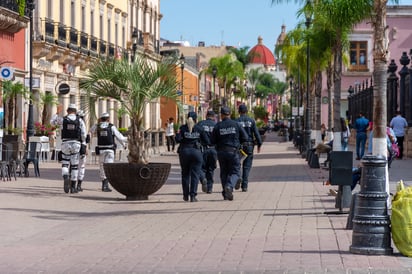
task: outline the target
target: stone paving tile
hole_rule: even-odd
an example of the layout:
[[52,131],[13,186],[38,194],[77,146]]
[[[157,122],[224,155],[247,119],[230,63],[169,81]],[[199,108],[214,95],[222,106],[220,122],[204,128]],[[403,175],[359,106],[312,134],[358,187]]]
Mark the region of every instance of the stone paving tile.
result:
[[[333,215],[324,212],[336,211],[334,197],[328,195],[329,189],[335,187],[321,185],[327,177],[327,171],[320,169],[310,169],[290,143],[280,142],[276,134],[269,134],[260,154],[256,154],[250,180],[249,192],[234,191],[234,202],[222,201],[220,184],[216,182],[213,194],[203,194],[199,188],[199,203],[187,203],[182,201],[178,160],[176,155],[153,156],[152,161],[167,161],[172,163],[172,171],[166,184],[146,201],[127,201],[118,192],[104,193],[100,191],[101,184],[97,174],[97,165],[88,165],[83,193],[73,195],[63,193],[60,169],[57,163],[41,163],[41,178],[21,178],[8,182],[0,182],[0,242],[0,273],[408,273],[412,272],[412,258],[402,257],[393,245],[395,254],[391,256],[372,256],[351,254],[349,250],[352,240],[352,230],[346,230],[347,214]],[[410,167],[411,160],[394,161],[390,173],[391,189],[395,189],[396,181],[403,177],[407,184],[412,181]]]

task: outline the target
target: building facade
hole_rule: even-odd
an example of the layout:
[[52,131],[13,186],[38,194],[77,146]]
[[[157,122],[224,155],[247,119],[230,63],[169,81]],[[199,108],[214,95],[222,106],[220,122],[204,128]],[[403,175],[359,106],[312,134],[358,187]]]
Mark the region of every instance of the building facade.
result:
[[[160,0],[130,0],[126,1],[86,0],[34,0],[33,21],[33,37],[31,46],[29,36],[29,28],[26,28],[29,14],[20,18],[16,12],[12,14],[11,18],[17,17],[23,21],[23,27],[11,34],[6,30],[8,36],[15,39],[7,38],[2,32],[0,39],[11,40],[7,43],[0,43],[4,57],[12,60],[17,72],[15,81],[22,81],[28,75],[30,46],[32,47],[32,66],[33,86],[32,90],[33,98],[40,98],[42,93],[49,93],[56,96],[59,103],[63,106],[61,115],[65,114],[65,110],[70,103],[76,103],[80,109],[84,108],[88,99],[79,87],[79,82],[91,63],[99,58],[127,58],[132,61],[132,54],[145,54],[155,64],[160,61],[159,46],[160,35],[159,30],[161,17],[160,10]],[[99,98],[96,108],[96,113],[87,113],[87,124],[91,125],[99,114],[106,112],[111,113],[112,121],[119,127],[128,127],[128,119],[120,119],[116,110],[120,108],[118,103],[108,98]],[[160,99],[147,105],[145,115],[144,126],[149,129],[161,129],[160,118]],[[26,127],[25,115],[28,102],[24,99],[20,99],[19,106],[23,113],[18,119],[17,126],[22,128]],[[40,120],[42,106],[34,106],[34,121]],[[49,116],[57,112],[57,105],[47,105]],[[7,0],[15,5],[14,0]],[[116,124],[121,120],[123,124]],[[13,26],[20,23],[16,22]]]

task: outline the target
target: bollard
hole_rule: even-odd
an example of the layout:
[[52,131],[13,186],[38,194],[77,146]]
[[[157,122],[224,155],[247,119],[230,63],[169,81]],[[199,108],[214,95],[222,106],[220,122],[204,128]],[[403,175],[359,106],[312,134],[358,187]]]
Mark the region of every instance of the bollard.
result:
[[394,252],[391,246],[390,223],[390,219],[387,208],[387,194],[385,190],[386,174],[386,158],[381,156],[365,155],[362,160],[363,167],[360,184],[361,190],[357,195],[357,199],[354,211],[353,225],[352,244],[350,247],[350,252],[355,254],[374,255],[390,255]]

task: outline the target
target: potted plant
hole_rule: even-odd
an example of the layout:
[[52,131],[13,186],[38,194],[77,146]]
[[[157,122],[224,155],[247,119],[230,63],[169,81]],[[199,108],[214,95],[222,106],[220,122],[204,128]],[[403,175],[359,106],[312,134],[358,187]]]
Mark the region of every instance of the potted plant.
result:
[[80,82],[80,87],[87,92],[89,98],[87,106],[90,112],[94,112],[95,101],[101,98],[112,98],[119,102],[130,120],[130,127],[128,133],[128,163],[113,163],[104,165],[107,177],[112,186],[119,192],[125,195],[127,199],[148,199],[148,196],[158,190],[166,181],[171,168],[171,163],[149,163],[147,151],[148,145],[145,139],[145,130],[143,122],[145,107],[151,102],[158,100],[162,97],[176,99],[177,95],[176,91],[179,84],[176,75],[176,59],[169,57],[158,63],[150,60],[144,55],[136,54],[133,62],[131,63],[124,59],[120,60],[113,59],[99,60],[92,64],[88,72]]

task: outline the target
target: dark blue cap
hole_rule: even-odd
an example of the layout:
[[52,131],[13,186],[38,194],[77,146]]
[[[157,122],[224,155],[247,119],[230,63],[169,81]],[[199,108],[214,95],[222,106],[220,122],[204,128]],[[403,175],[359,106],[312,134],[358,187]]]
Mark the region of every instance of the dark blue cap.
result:
[[196,112],[191,111],[191,112],[188,113],[188,119],[190,117],[194,120],[198,119],[197,118],[197,116]]
[[208,112],[207,110],[207,116],[215,116],[215,112],[213,110],[209,110]]
[[247,106],[245,104],[241,104],[240,106],[239,104],[238,111],[242,113],[246,113],[248,110],[247,111]]
[[228,107],[224,106],[221,108],[221,109],[220,113],[226,115],[230,115],[230,109]]

